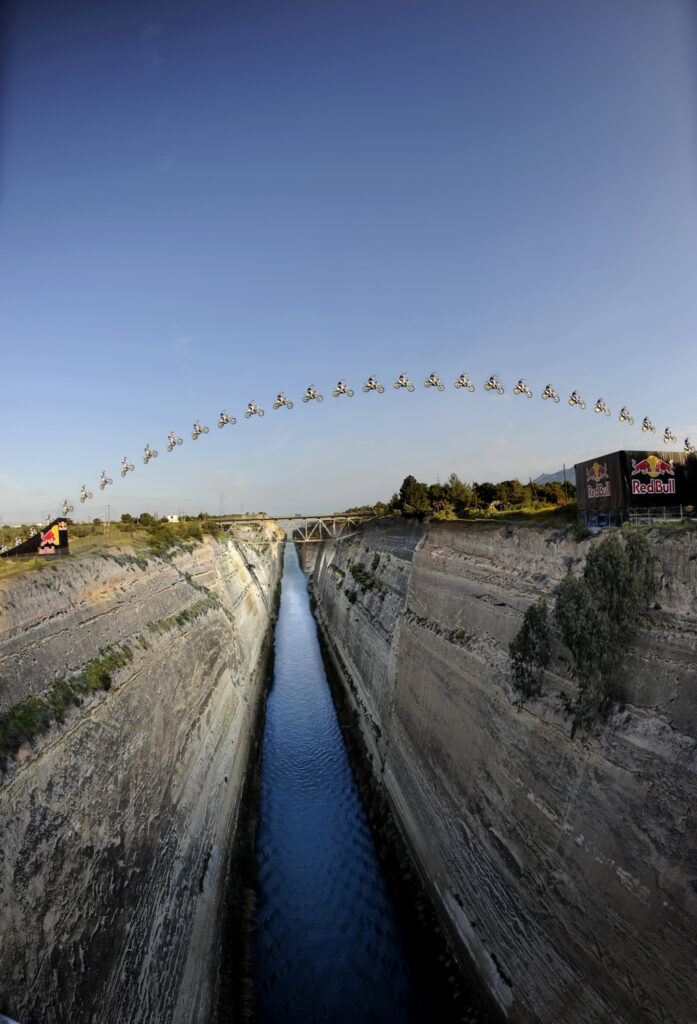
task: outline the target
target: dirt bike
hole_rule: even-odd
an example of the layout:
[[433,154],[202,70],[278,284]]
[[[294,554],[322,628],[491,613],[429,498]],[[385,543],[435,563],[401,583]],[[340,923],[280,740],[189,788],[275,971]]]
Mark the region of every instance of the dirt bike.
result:
[[307,391],[302,397],[303,403],[306,403],[315,398],[319,404],[323,401],[323,396],[317,392],[313,386],[309,394]]
[[603,398],[599,398],[596,402],[594,409],[595,412],[599,414],[602,413],[609,417],[611,415],[610,411]]
[[[108,476],[105,476],[101,478],[99,485],[100,490],[104,490],[107,485],[113,484],[112,478]],[[122,475],[126,475],[125,474],[122,470]]]
[[[125,476],[127,472],[128,473],[132,473],[135,467],[132,462],[127,462],[121,468],[121,476]],[[111,484],[111,481],[108,476],[107,479]],[[99,486],[102,487],[101,483]]]
[[68,516],[70,512],[74,511],[74,506],[68,501],[67,497],[63,502],[62,511],[62,516]]
[[631,426],[634,422],[634,421],[626,407],[623,407],[619,415],[619,423],[626,422]]
[[335,388],[332,393],[334,397],[338,397],[342,394],[346,394],[349,398],[354,396],[354,391],[349,387],[344,385],[340,387]]
[[407,379],[403,380],[398,378],[393,384],[393,388],[398,389],[404,386],[410,392],[414,392],[414,385]]
[[642,423],[642,432],[649,432],[652,434],[656,434],[656,428],[648,418],[649,417],[645,417]]
[[244,414],[244,417],[248,419],[253,415],[256,414],[263,418],[264,410],[259,407],[254,403],[251,403],[252,407],[247,409]]
[[229,414],[225,413],[226,414],[221,414],[217,425],[220,430],[227,424],[235,425],[237,419]]
[[436,375],[435,379],[431,379],[430,377],[424,381],[424,387],[436,387],[440,391],[444,391],[444,386],[438,377]]
[[555,403],[559,403],[560,400],[558,395],[552,385],[548,384],[542,393],[541,397],[546,400],[546,399],[551,398]]
[[475,388],[470,379],[468,375],[463,373],[454,383],[454,386],[456,389],[465,388],[470,392],[474,392]]
[[500,384],[497,377],[493,374],[485,384],[484,387],[485,391],[494,390],[499,394],[504,394],[504,388]]
[[209,430],[208,426],[198,426],[194,425],[194,429],[191,436],[194,441],[202,434],[208,434]]
[[664,444],[676,444],[677,442],[676,438],[669,427],[666,427],[664,433]]
[[520,379],[516,386],[513,388],[513,393],[517,395],[520,394],[524,394],[527,398],[532,398],[532,391],[528,386],[524,379]]
[[568,400],[570,406],[578,405],[582,409],[586,409],[586,404],[577,391],[573,391],[571,395]]
[[167,451],[171,452],[176,445],[182,445],[182,438],[174,436],[168,443],[167,446]]
[[277,409],[283,406],[287,407],[289,410],[293,408],[293,402],[289,399],[284,396],[283,399],[279,400],[277,399],[273,404],[273,409]]
[[150,459],[158,457],[158,452],[152,448],[147,444],[145,448],[145,453],[143,459],[143,463],[147,465]]
[[691,442],[689,437],[686,437],[684,443],[684,451],[688,454],[697,454],[697,450]]
[[367,381],[363,386],[363,390],[366,394],[372,390],[376,390],[380,394],[384,393],[384,387],[377,382],[373,383]]
[[80,496],[80,502],[83,503],[87,500],[93,499],[93,494],[83,486]]

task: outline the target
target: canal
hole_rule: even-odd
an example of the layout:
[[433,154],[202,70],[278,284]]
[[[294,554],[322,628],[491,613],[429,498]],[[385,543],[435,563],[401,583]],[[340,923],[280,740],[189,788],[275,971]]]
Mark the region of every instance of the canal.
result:
[[354,781],[324,671],[304,575],[299,566],[294,546],[288,543],[276,633],[274,678],[268,699],[262,750],[260,807],[256,851],[260,863],[254,957],[256,1021],[321,1022],[408,1022],[420,1019],[424,1010],[411,982],[404,945],[386,889],[363,807]]

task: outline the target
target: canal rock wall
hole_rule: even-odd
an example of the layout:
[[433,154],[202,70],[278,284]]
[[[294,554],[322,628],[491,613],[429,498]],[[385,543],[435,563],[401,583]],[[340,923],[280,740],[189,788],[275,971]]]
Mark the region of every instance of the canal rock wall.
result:
[[269,526],[268,547],[253,547],[208,538],[166,559],[137,554],[127,547],[63,561],[0,582],[0,711],[7,712],[31,695],[39,699],[56,676],[73,677],[106,651],[130,651],[130,660],[111,672],[110,688],[94,690],[47,730],[22,746],[0,773],[0,1010],[24,1024],[206,1021],[212,1005],[228,856],[247,765],[255,716],[261,704],[282,555],[277,531]]
[[581,572],[590,542],[577,543],[566,529],[447,523],[419,526],[392,520],[377,522],[352,539],[324,544],[317,553],[311,584],[318,624],[362,723],[368,753],[422,873],[460,950],[469,955],[505,1015],[513,1021],[576,1024],[641,1021],[683,1024],[697,1020],[697,820],[697,533],[654,531],[649,535],[661,578],[657,603],[637,636],[628,637],[621,681],[627,704],[590,735],[572,735],[561,697],[575,692],[566,651],[557,648],[540,696],[521,705],[512,686],[508,648],[531,601],[552,595],[567,571]]

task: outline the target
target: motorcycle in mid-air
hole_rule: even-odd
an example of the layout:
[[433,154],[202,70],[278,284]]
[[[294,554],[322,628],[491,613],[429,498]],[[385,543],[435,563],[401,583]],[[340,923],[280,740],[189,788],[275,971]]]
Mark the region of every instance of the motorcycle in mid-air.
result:
[[169,431],[168,438],[167,451],[170,452],[174,449],[175,446],[180,446],[183,442],[182,438],[176,436],[173,431]]
[[349,398],[354,396],[354,392],[346,383],[344,379],[343,379],[338,382],[337,386],[332,393],[335,398],[341,396],[339,395],[346,394]]
[[513,393],[517,395],[522,394],[526,395],[526,397],[530,398],[534,397],[532,391],[527,384],[524,378],[521,378],[513,389]]
[[379,383],[374,375],[371,375],[368,380],[363,386],[363,391],[367,393],[374,390],[381,394],[384,393],[384,387]]
[[149,443],[146,443],[144,451],[143,463],[147,465],[151,458],[155,458],[159,456],[157,450],[153,449]]
[[676,444],[677,442],[676,436],[673,433],[669,426],[666,426],[664,433],[664,440],[663,438],[665,444]]
[[208,434],[209,430],[208,426],[202,426],[197,419],[195,420],[193,426],[192,439],[195,440],[203,434]]
[[466,388],[469,392],[474,392],[475,388],[468,374],[463,372],[454,383],[455,389]]
[[499,394],[504,394],[504,388],[500,383],[497,376],[493,373],[488,380],[484,385],[484,389],[487,391],[495,390]]
[[436,387],[438,391],[443,391],[444,387],[437,373],[433,372],[424,382],[424,387],[427,388],[432,387]]
[[278,394],[276,401],[273,404],[273,409],[277,409],[284,406],[290,410],[293,408],[293,402],[288,398],[287,398],[283,392]]
[[691,442],[690,438],[686,437],[684,441],[684,451],[688,454],[697,454],[697,450]]
[[570,406],[578,405],[582,409],[586,409],[586,403],[581,397],[577,390],[574,390],[570,396],[568,402]]
[[595,404],[594,410],[597,414],[604,413],[608,418],[611,414],[609,408],[602,397],[598,398]]
[[228,413],[224,408],[220,414],[219,420],[217,424],[218,428],[221,429],[227,424],[235,425],[236,421],[236,418]]
[[[129,471],[134,471],[134,465],[128,462],[126,456],[122,460],[121,476],[125,477]],[[112,482],[110,478],[106,477],[106,480],[99,484],[102,489],[106,482],[107,484]]]
[[[104,490],[106,486],[113,484],[112,478],[108,476],[103,469],[100,476],[100,482],[99,484],[100,490]],[[125,476],[124,467],[127,465],[130,469],[134,468],[132,464],[127,464],[125,458],[122,462],[122,476]]]
[[619,414],[619,423],[626,422],[631,426],[634,422],[634,421],[629,411],[626,407],[622,407],[622,408]]
[[62,509],[62,516],[68,516],[70,512],[74,511],[74,507],[67,498],[65,498],[63,502]]
[[80,502],[84,504],[85,501],[93,498],[93,494],[87,488],[86,484],[83,484],[81,488],[80,498]]
[[548,383],[543,391],[541,395],[542,399],[546,400],[551,398],[555,403],[559,403],[560,399],[559,396],[551,384]]
[[323,400],[323,396],[317,392],[315,385],[312,385],[307,388],[305,394],[301,397],[304,404],[314,399],[320,404]]
[[652,434],[656,434],[656,429],[648,417],[644,417],[642,424],[642,432],[649,432]]
[[410,392],[414,392],[414,386],[411,382],[406,375],[406,373],[402,373],[398,379],[393,383],[393,388],[398,389],[404,387]]
[[257,406],[254,401],[249,401],[247,409],[244,414],[244,417],[248,419],[255,414],[261,417],[264,415],[264,410]]

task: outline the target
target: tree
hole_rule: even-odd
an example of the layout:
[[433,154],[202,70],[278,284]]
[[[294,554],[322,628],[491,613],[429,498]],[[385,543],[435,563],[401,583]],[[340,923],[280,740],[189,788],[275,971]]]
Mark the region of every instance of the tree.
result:
[[424,483],[418,482],[413,475],[409,475],[404,480],[399,492],[400,506],[403,512],[412,513],[422,513],[430,511],[431,507],[428,498],[428,486]]
[[132,515],[128,513],[123,513],[121,516],[121,521],[123,524],[132,525],[134,521]]

